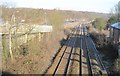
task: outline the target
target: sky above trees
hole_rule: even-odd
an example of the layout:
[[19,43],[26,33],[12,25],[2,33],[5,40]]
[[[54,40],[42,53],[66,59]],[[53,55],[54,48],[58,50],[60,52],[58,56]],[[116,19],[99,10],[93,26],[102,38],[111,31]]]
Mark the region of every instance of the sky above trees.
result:
[[7,3],[8,2],[11,6],[20,7],[35,8],[51,9],[55,9],[53,8],[57,9],[68,10],[83,11],[87,11],[98,12],[105,13],[109,13],[112,8],[117,4],[119,0],[0,0],[2,4],[3,3]]

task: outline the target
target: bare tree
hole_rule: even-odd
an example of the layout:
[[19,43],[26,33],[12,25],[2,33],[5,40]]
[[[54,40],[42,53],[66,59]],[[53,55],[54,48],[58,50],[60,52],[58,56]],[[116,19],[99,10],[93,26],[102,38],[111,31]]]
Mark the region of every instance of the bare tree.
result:
[[111,14],[110,20],[109,18],[108,23],[112,24],[120,21],[120,2],[119,0],[118,4],[115,5],[113,9],[111,9],[110,16]]
[[120,2],[119,0],[118,4],[116,4],[113,10],[113,16],[116,16],[114,17],[118,20],[116,21],[120,21]]
[[15,16],[13,14],[11,18],[11,23],[7,25],[9,25],[8,29],[9,27],[9,50],[11,58],[13,61],[13,57],[12,46],[12,32],[11,31],[13,30],[11,30],[14,25],[15,27],[14,23],[15,25]]
[[5,8],[15,8],[16,4],[15,6],[15,2],[8,0],[10,1],[5,0],[0,3],[0,7]]
[[[8,22],[7,20],[6,22],[5,26],[6,24],[6,28],[8,28],[8,32],[7,32],[9,35],[9,40],[8,38],[9,42],[9,51],[11,59],[13,60],[13,56],[12,45],[12,29],[15,25],[15,18],[14,14],[13,14],[10,21]],[[4,1],[0,3],[0,14],[2,17],[2,9],[7,8],[15,8],[15,3],[11,1]]]

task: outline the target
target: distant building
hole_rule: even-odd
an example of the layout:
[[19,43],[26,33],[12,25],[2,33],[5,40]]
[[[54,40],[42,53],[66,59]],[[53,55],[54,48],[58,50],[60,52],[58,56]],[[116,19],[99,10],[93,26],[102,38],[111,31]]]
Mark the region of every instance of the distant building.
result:
[[119,22],[112,24],[110,27],[110,41],[115,44],[119,44],[120,42],[120,22]]

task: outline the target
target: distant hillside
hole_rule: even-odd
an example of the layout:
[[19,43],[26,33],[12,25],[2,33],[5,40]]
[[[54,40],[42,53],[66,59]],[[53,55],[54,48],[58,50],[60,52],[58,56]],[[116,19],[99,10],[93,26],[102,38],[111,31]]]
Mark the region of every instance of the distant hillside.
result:
[[86,19],[94,19],[100,17],[104,18],[108,18],[109,16],[109,14],[101,13],[92,12],[82,11],[63,11],[66,17],[76,18],[81,19],[85,18]]
[[90,20],[100,17],[104,18],[108,18],[109,16],[109,14],[100,13],[90,12],[76,11],[61,10],[54,10],[40,9],[23,8],[3,8],[2,11],[3,12],[2,17],[4,21],[10,21],[12,16],[12,14],[14,14],[16,18],[16,21],[19,22],[24,21],[26,23],[31,23],[40,24],[44,24],[45,22],[45,16],[47,19],[49,23],[49,15],[54,12],[59,12],[59,14],[65,18],[63,19],[85,19]]

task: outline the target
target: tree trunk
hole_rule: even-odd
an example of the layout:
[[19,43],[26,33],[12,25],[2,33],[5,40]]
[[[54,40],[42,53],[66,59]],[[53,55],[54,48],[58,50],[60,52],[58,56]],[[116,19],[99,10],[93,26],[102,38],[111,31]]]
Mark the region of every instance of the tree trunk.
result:
[[12,61],[13,59],[13,55],[12,48],[12,44],[11,39],[12,41],[11,31],[9,31],[9,50]]

